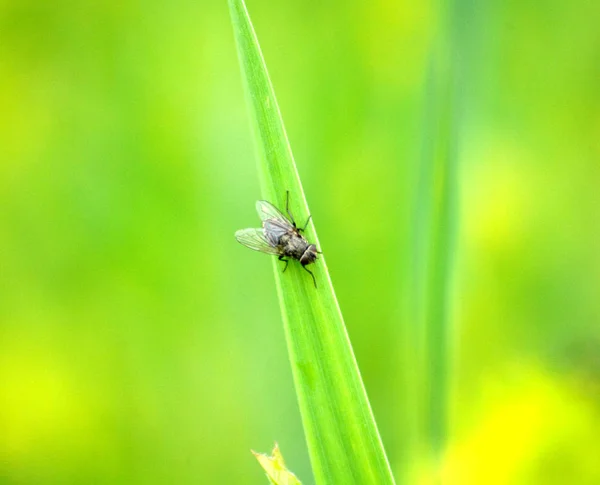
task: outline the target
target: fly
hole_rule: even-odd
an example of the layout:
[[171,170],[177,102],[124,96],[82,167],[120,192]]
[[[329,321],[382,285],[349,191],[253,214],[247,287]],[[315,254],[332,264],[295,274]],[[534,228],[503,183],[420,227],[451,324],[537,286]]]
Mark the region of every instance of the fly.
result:
[[251,228],[239,230],[235,233],[236,240],[243,245],[253,250],[277,256],[279,260],[285,262],[284,272],[286,271],[290,258],[299,261],[303,269],[312,276],[315,287],[317,287],[315,276],[306,266],[316,261],[319,252],[314,244],[309,243],[302,234],[308,226],[311,216],[309,216],[303,228],[297,227],[294,219],[289,209],[289,191],[287,191],[286,200],[286,211],[289,218],[273,205],[266,201],[257,201],[256,206],[259,216],[262,221],[262,228]]

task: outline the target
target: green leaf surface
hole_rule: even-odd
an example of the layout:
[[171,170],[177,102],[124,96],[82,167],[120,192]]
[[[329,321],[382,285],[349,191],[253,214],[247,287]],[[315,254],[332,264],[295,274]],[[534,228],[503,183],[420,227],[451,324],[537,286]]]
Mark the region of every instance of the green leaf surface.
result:
[[[291,262],[287,271],[282,274],[282,265],[273,257],[273,265],[291,365],[315,480],[317,484],[346,485],[393,484],[394,480],[384,451],[327,269],[325,255],[320,255],[318,261],[309,267],[315,275],[318,288],[314,287],[311,277],[295,262]],[[285,209],[286,191],[290,192],[290,207],[297,221],[305,221],[310,214],[265,63],[245,5],[242,0],[229,0],[229,4],[253,130],[258,159],[258,169],[263,198]],[[326,254],[328,249],[320,246],[312,220],[305,236]],[[318,214],[313,218],[318,225]]]

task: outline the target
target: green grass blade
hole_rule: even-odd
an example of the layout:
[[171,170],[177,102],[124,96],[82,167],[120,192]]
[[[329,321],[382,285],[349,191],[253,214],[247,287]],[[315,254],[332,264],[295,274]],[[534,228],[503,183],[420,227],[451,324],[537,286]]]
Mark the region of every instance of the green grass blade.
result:
[[430,218],[430,228],[431,244],[426,278],[427,288],[427,306],[425,310],[425,355],[426,367],[425,404],[427,429],[426,433],[430,455],[433,460],[434,469],[439,469],[447,440],[449,391],[450,337],[449,316],[450,294],[454,245],[454,233],[456,229],[456,208],[457,186],[455,177],[456,161],[455,105],[452,89],[452,72],[445,61],[439,65],[434,61],[431,75],[434,76],[432,97],[438,100],[438,111],[433,116],[434,128],[428,133],[435,137],[433,157],[431,161],[432,183],[436,190],[432,191],[432,204]]
[[[294,380],[314,475],[317,484],[346,485],[393,484],[394,480],[381,442],[327,269],[325,258],[321,257],[312,267],[319,289],[314,288],[311,277],[297,264],[290,263],[288,270],[282,275],[281,266],[273,257],[276,282]],[[291,210],[300,224],[309,216],[309,211],[272,87],[256,36],[243,0],[229,0],[234,32],[251,115],[254,137],[258,155],[258,166],[263,197],[281,208],[285,206],[286,189],[290,191]],[[312,221],[307,228],[307,238],[326,252],[319,244]]]
[[[457,44],[448,17],[451,12],[444,11],[438,34],[432,46],[424,106],[423,145],[415,210],[414,250],[415,258],[413,319],[419,327],[414,332],[418,369],[417,388],[412,390],[418,397],[418,435],[413,445],[424,458],[425,466],[435,483],[439,483],[443,457],[448,439],[449,407],[449,393],[451,374],[451,353],[450,300],[452,285],[455,238],[458,222],[457,204],[459,187],[457,178],[458,150],[461,99],[459,95],[456,70],[460,63],[456,55]],[[446,6],[450,11],[453,4]]]

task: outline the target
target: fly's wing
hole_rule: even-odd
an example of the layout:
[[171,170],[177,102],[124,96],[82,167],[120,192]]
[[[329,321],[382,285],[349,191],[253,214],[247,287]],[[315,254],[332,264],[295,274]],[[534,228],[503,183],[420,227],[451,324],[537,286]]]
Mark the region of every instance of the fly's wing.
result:
[[277,248],[270,244],[266,237],[262,228],[249,228],[236,231],[235,236],[236,240],[243,245],[253,250],[274,255],[279,255],[280,253]]
[[262,200],[261,201],[257,201],[256,206],[259,216],[263,222],[264,234],[270,244],[274,246],[279,245],[280,238],[285,234],[294,230],[294,226],[287,217],[283,215],[283,213],[269,202]]
[[256,204],[256,208],[260,218],[263,221],[271,219],[274,219],[292,228],[293,226],[291,222],[282,212],[269,202],[263,200],[259,200]]

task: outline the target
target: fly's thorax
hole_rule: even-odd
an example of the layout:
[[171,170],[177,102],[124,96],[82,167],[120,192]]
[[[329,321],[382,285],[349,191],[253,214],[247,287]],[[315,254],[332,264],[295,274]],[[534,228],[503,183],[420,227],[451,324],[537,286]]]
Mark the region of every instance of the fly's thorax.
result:
[[299,261],[309,245],[307,241],[300,235],[296,232],[292,232],[281,237],[280,242],[284,255],[294,258]]

